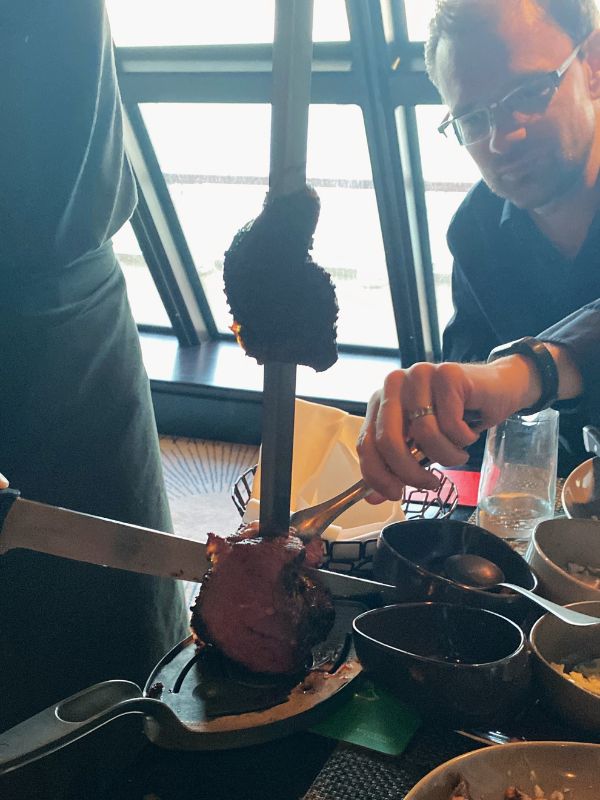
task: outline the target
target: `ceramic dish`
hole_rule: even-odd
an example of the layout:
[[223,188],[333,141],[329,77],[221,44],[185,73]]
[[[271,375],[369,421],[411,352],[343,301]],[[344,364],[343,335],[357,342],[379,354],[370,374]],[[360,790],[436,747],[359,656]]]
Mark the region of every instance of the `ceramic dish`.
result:
[[596,495],[600,477],[600,459],[596,457],[587,460],[579,465],[569,474],[563,486],[561,497],[562,505],[566,515],[571,518],[600,519],[600,501]]
[[[554,668],[552,664],[565,664],[569,667],[573,667],[580,663],[600,658],[600,625],[585,629],[567,625],[549,614],[539,619],[534,625],[530,633],[530,643],[534,658],[534,666],[536,677],[542,693],[542,698],[547,708],[560,716],[564,722],[596,733],[600,731],[600,696],[574,682]],[[600,601],[589,601],[569,605],[575,610],[591,614],[600,614]],[[597,782],[600,788],[600,772]]]
[[417,707],[422,714],[453,725],[473,726],[498,724],[525,703],[528,694],[530,677],[528,653],[524,634],[517,624],[504,617],[482,609],[439,603],[409,603],[378,608],[359,615],[353,622],[353,636],[357,654],[364,668],[402,699]]
[[374,575],[377,580],[395,585],[398,589],[400,602],[409,602],[433,600],[484,608],[510,618],[520,623],[529,615],[533,607],[531,601],[510,590],[488,591],[459,584],[445,576],[444,561],[450,556],[458,554],[475,554],[486,558],[501,568],[507,581],[535,592],[538,580],[527,563],[506,541],[476,525],[451,519],[440,520],[416,520],[388,525],[382,530],[373,564]]
[[565,742],[528,742],[492,746],[475,751],[448,761],[425,776],[406,796],[405,800],[449,800],[460,775],[469,782],[473,800],[503,800],[506,788],[512,784],[533,797],[536,783],[545,793],[544,797],[550,800],[553,791],[566,792],[564,796],[570,800],[597,800],[600,796],[600,745]]
[[557,518],[540,523],[535,529],[525,558],[539,578],[539,594],[562,605],[585,600],[600,600],[600,589],[594,588],[571,573],[580,568],[600,569],[600,522],[578,519]]

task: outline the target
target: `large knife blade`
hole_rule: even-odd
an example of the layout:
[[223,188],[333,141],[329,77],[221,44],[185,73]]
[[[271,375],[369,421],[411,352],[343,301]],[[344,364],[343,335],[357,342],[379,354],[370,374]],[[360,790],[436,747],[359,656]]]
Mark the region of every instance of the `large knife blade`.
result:
[[[17,490],[0,490],[0,556],[12,549],[22,548],[92,564],[158,576],[200,582],[209,566],[205,543],[143,527],[78,512],[21,498]],[[334,596],[345,598],[356,598],[376,595],[385,603],[397,603],[397,589],[391,585],[310,567],[311,576],[325,585]]]
[[153,575],[200,582],[208,567],[205,543],[150,529],[24,499],[14,490],[0,490],[0,523],[5,519],[0,529],[0,555],[12,549],[24,548],[73,560]]
[[393,604],[399,602],[399,593],[396,587],[392,585],[378,582],[368,579],[360,578],[341,573],[334,572],[322,569],[309,568],[308,572],[315,579],[321,582],[334,596],[349,599],[355,598],[357,599],[375,595],[385,604]]

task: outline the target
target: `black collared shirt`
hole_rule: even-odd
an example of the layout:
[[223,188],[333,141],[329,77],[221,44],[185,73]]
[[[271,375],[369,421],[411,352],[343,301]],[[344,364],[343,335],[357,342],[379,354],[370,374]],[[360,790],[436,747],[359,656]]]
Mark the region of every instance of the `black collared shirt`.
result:
[[[567,259],[548,241],[532,222],[528,214],[493,194],[481,181],[469,193],[454,216],[448,231],[448,243],[454,258],[452,285],[455,314],[444,332],[443,341],[444,360],[465,361],[484,361],[493,347],[526,335],[537,335],[585,305],[600,298],[600,213],[594,219],[584,243],[574,261]],[[564,474],[587,457],[583,445],[581,431],[583,425],[597,422],[600,410],[585,403],[574,409],[561,409],[561,451],[559,457],[559,471]]]

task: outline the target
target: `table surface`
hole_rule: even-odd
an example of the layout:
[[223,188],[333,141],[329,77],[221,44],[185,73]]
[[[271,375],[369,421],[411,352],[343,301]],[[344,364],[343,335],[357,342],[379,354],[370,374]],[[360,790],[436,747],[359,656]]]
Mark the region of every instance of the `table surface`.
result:
[[[131,715],[114,721],[54,756],[39,763],[39,777],[35,767],[13,774],[6,785],[0,780],[0,799],[5,800],[25,800],[33,796],[38,800],[91,800],[97,796],[107,800],[246,800],[397,800],[402,800],[415,783],[437,765],[455,756],[483,746],[452,731],[433,727],[421,727],[401,756],[390,757],[306,732],[301,732],[266,744],[226,751],[169,751],[150,744],[144,735],[141,717]],[[465,520],[471,517],[473,508],[458,508],[452,517]],[[54,788],[45,787],[48,773],[54,783]],[[79,787],[73,794],[67,787],[74,783]]]
[[406,751],[399,757],[388,757],[354,746],[342,744],[308,733],[298,734],[264,745],[219,753],[162,751],[152,746],[147,746],[132,765],[111,787],[108,796],[113,800],[202,800],[209,798],[244,800],[355,800],[383,800],[387,798],[401,800],[413,785],[436,765],[459,754],[477,748],[477,744],[450,731],[423,728],[416,734]]
[[[109,800],[203,800],[208,797],[223,800],[332,800],[387,800],[401,800],[415,783],[437,765],[457,755],[482,746],[449,730],[423,727],[418,731],[404,753],[397,757],[384,756],[369,750],[341,743],[310,733],[299,733],[267,744],[223,752],[179,752],[162,750],[152,745],[144,745],[133,763],[124,770],[110,787]],[[452,518],[467,520],[472,515],[473,508],[457,508]]]

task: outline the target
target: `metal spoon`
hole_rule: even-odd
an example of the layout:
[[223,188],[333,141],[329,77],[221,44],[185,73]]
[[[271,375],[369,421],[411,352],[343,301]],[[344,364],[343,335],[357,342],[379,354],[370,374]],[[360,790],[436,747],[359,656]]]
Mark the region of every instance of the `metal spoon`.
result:
[[497,565],[485,558],[474,554],[459,554],[448,557],[445,561],[444,566],[445,573],[448,578],[464,585],[485,589],[503,587],[510,589],[523,595],[566,623],[577,626],[600,625],[600,618],[588,615],[566,608],[539,596],[533,592],[515,584],[505,582],[503,572]]

